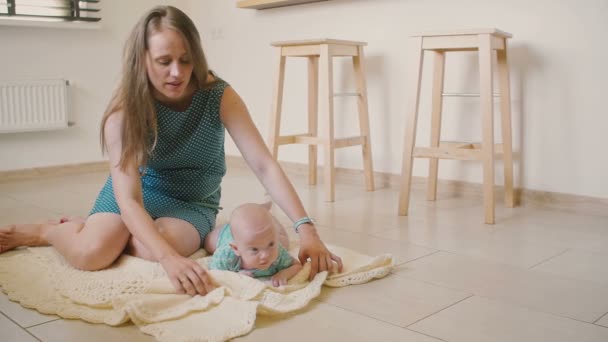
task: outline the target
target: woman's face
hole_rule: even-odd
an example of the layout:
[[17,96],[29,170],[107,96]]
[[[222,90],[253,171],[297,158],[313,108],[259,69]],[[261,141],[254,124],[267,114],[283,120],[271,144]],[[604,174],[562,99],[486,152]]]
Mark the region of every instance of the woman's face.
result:
[[190,95],[187,90],[192,76],[193,66],[183,38],[179,33],[171,29],[164,28],[160,31],[150,34],[148,38],[148,48],[146,62],[146,66],[148,78],[153,87],[153,97],[161,102],[172,103],[178,103],[186,98]]

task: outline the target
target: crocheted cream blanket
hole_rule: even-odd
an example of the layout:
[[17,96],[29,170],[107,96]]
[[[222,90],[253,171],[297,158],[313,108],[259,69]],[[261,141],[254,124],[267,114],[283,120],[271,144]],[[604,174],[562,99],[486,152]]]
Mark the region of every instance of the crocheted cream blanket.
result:
[[[210,271],[213,278],[220,286],[203,297],[176,294],[162,267],[156,263],[124,255],[109,269],[93,272],[80,271],[73,268],[51,247],[31,248],[0,257],[0,285],[11,300],[19,302],[22,306],[35,309],[46,314],[55,314],[67,319],[80,319],[94,323],[102,323],[114,326],[131,321],[145,333],[152,335],[160,341],[222,341],[246,334],[253,329],[256,315],[280,315],[303,308],[320,293],[322,286],[338,287],[363,283],[386,276],[393,267],[392,255],[370,257],[339,246],[327,246],[335,253],[342,257],[344,265],[343,273],[329,275],[325,272],[317,274],[311,282],[307,280],[310,269],[308,262],[303,268],[286,286],[275,288],[266,282],[228,271]],[[209,257],[200,254],[194,259],[205,267]],[[295,243],[291,252],[297,250]]]

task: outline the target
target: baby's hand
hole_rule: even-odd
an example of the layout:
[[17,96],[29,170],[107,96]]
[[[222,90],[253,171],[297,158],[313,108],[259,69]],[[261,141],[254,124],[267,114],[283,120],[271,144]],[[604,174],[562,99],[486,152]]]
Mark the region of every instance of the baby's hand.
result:
[[293,262],[291,266],[276,273],[271,279],[272,285],[276,287],[287,285],[287,281],[297,274],[302,268],[302,267],[299,261],[293,258]]
[[274,287],[277,287],[282,286],[287,284],[288,279],[287,274],[280,272],[276,273],[271,279],[271,282]]
[[246,276],[253,277],[253,272],[249,270],[240,270],[238,273]]

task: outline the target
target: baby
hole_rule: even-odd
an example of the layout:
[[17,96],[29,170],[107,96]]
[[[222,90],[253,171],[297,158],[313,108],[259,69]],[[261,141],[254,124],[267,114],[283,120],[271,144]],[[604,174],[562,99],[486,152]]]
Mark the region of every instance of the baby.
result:
[[294,258],[288,253],[289,241],[287,234],[282,226],[269,212],[269,205],[264,205],[249,203],[240,206],[234,210],[231,216],[230,223],[215,229],[206,237],[204,244],[206,251],[214,253],[208,268],[213,269],[235,271],[255,278],[270,277],[274,287],[283,285],[301,270],[302,266],[298,260]]

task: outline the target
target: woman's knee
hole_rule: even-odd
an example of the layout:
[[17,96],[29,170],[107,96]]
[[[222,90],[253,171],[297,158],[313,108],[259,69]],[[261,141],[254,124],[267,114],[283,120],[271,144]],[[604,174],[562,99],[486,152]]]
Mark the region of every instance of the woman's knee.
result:
[[207,234],[203,242],[203,247],[208,253],[213,254],[215,251],[217,247],[217,243],[222,226],[218,225],[211,231],[211,232]]
[[66,256],[69,263],[76,268],[88,271],[95,271],[109,267],[122,253],[130,236],[129,231],[123,223],[119,216],[104,214],[96,214],[89,217],[78,235],[78,243],[73,246]]
[[155,221],[157,229],[161,235],[180,255],[187,256],[193,253],[200,248],[202,241],[199,233],[191,223],[179,219],[171,218],[160,218]]
[[85,244],[80,245],[78,249],[73,252],[70,262],[74,268],[86,271],[97,271],[109,267],[117,258],[116,253],[112,253],[110,248],[105,244],[98,242]]

